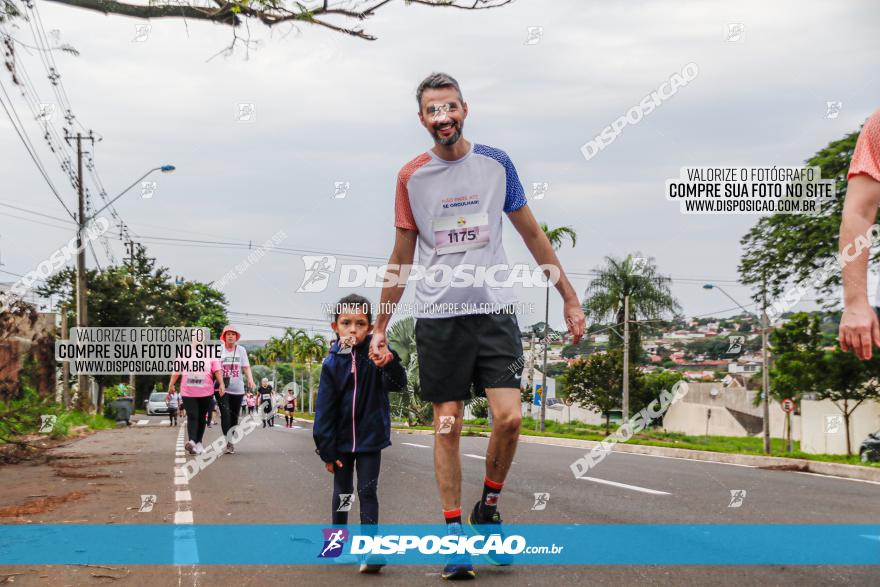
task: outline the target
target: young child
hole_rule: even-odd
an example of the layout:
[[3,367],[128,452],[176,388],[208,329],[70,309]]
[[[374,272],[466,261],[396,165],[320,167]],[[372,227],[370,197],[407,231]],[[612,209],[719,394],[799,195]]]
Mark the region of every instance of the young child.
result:
[[178,410],[180,403],[180,397],[179,393],[176,392],[167,394],[166,399],[166,404],[168,408],[169,420],[169,426],[175,426],[178,422]]
[[[363,297],[353,294],[341,299],[336,306],[331,327],[338,336],[322,366],[313,431],[317,454],[321,457],[328,472],[333,473],[332,525],[346,525],[352,498],[355,470],[357,474],[357,485],[361,524],[378,525],[378,501],[377,492],[381,450],[390,446],[390,407],[387,392],[406,388],[406,372],[397,354],[389,349],[384,356],[370,356],[369,350],[371,337],[372,315],[370,301]],[[372,556],[361,560],[361,573],[377,573],[384,564],[384,558]]]

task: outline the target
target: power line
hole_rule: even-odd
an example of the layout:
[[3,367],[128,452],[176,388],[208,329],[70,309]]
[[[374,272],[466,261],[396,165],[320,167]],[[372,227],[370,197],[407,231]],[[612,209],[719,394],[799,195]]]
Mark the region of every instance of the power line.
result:
[[29,155],[48,185],[54,195],[68,213],[71,218],[76,218],[66,205],[48,176],[43,165],[35,151],[26,131],[23,127],[20,129],[13,118],[10,109],[15,114],[15,118],[21,125],[21,122],[13,106],[3,83],[0,80],[0,88],[9,103],[8,108],[5,101],[0,100],[5,112],[17,134],[27,150]]

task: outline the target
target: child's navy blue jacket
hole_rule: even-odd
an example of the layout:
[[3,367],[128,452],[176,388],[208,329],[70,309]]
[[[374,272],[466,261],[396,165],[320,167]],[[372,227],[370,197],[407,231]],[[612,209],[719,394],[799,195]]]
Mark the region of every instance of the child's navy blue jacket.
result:
[[324,462],[334,462],[340,453],[354,453],[378,451],[390,445],[390,407],[387,392],[406,389],[406,372],[397,353],[392,350],[394,359],[384,367],[379,369],[368,357],[369,346],[372,335],[368,335],[362,343],[354,347],[351,354],[338,354],[339,342],[334,342],[322,366],[313,431],[317,452]]

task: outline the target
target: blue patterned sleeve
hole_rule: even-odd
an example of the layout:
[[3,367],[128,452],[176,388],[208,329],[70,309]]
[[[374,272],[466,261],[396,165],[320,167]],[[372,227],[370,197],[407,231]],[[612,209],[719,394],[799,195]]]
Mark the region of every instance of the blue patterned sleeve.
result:
[[505,167],[506,175],[506,195],[504,209],[504,213],[509,213],[517,210],[527,204],[527,200],[525,196],[523,187],[513,163],[505,152],[503,163]]
[[515,167],[506,152],[499,149],[480,144],[476,144],[474,148],[476,153],[492,158],[504,167],[506,180],[506,186],[505,201],[503,210],[506,214],[517,210],[528,203],[524,193],[524,189],[519,178]]

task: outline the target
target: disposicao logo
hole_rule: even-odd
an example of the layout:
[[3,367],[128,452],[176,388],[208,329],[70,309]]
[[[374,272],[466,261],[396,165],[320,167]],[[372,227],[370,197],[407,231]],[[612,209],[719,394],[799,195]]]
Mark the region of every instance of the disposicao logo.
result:
[[348,539],[349,533],[347,529],[333,528],[324,528],[322,530],[324,537],[323,548],[317,558],[334,558],[340,556],[342,553],[345,541]]

